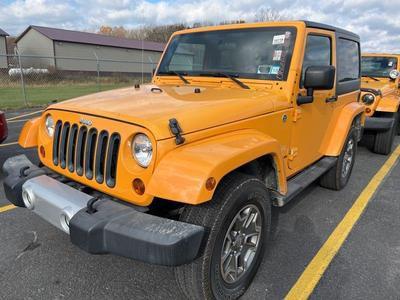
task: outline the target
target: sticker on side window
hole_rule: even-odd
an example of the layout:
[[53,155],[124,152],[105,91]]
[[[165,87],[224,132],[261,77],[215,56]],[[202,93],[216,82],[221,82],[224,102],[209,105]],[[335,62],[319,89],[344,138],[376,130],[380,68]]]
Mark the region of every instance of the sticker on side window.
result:
[[275,35],[273,38],[272,44],[275,45],[277,45],[284,44],[285,40],[285,34],[281,35]]
[[282,56],[282,50],[275,50],[273,56],[273,60],[276,61],[280,61]]
[[389,67],[392,67],[393,65],[393,61],[389,61],[388,64]]

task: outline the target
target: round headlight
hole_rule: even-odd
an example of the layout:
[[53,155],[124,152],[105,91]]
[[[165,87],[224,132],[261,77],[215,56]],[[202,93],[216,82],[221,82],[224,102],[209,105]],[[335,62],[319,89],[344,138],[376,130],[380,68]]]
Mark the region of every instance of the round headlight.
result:
[[145,168],[148,167],[152,159],[153,149],[152,144],[149,138],[144,134],[140,133],[135,136],[133,140],[132,147],[132,154],[135,159],[140,166]]
[[399,77],[399,72],[396,70],[391,70],[389,74],[389,77],[394,80],[397,79],[398,75]]
[[52,115],[47,115],[45,122],[45,125],[47,133],[51,138],[54,134],[55,127],[54,120],[51,116]]
[[364,96],[363,94],[362,101],[363,103],[367,105],[371,105],[374,101],[375,100],[375,96],[372,94],[365,94]]

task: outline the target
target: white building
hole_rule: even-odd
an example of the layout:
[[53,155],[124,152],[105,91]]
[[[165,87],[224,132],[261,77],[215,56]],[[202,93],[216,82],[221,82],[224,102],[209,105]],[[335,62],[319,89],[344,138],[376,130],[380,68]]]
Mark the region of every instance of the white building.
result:
[[7,48],[6,37],[10,35],[0,28],[0,69],[9,67],[8,66],[7,53]]

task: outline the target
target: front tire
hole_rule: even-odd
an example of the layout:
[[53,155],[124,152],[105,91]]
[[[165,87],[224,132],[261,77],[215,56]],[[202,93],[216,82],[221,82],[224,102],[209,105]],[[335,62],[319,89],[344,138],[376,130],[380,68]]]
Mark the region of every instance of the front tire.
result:
[[393,115],[394,120],[393,125],[389,130],[382,132],[377,132],[375,138],[373,152],[379,154],[387,155],[392,151],[394,140],[396,133],[398,125],[399,120],[398,119],[398,112]]
[[175,275],[179,286],[188,299],[237,299],[246,291],[257,271],[263,257],[265,243],[269,235],[271,218],[271,204],[268,191],[262,181],[254,177],[239,173],[234,173],[226,177],[219,185],[211,201],[202,205],[185,207],[180,219],[182,221],[203,226],[208,230],[208,236],[203,244],[202,255],[192,263],[175,268]]
[[349,133],[344,145],[341,153],[335,165],[326,173],[321,177],[320,182],[320,186],[334,190],[341,190],[346,186],[352,172],[355,160],[357,149],[357,133],[356,128],[352,127]]

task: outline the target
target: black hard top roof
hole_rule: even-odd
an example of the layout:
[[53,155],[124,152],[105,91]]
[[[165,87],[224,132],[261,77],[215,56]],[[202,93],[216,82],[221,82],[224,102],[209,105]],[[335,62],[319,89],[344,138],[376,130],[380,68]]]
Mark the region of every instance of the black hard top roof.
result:
[[321,29],[323,29],[337,32],[348,36],[354,39],[358,40],[360,39],[359,35],[341,28],[340,28],[325,24],[311,21],[304,21],[306,27]]

